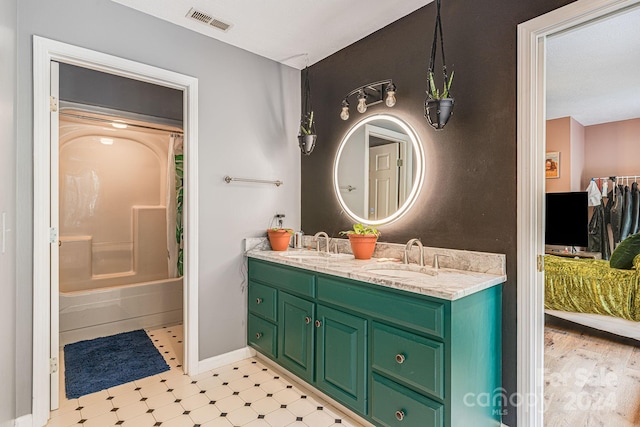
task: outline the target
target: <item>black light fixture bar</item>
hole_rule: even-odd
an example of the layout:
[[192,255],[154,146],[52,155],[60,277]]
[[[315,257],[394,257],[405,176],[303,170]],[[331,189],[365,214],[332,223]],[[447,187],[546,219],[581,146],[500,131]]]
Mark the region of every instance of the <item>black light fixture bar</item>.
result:
[[340,116],[343,120],[347,120],[349,117],[349,98],[355,95],[358,101],[357,109],[360,113],[364,113],[368,107],[384,102],[389,107],[393,107],[396,102],[395,94],[396,92],[396,87],[391,79],[387,79],[372,83],[367,84],[357,88],[348,93],[343,99],[342,104],[342,111]]

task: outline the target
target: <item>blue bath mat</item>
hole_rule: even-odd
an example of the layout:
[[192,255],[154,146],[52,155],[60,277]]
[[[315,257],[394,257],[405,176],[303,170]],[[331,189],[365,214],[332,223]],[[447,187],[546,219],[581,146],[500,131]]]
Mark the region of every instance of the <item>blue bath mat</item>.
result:
[[77,398],[81,396],[160,373],[170,369],[162,356],[143,329],[69,344],[64,346],[65,375],[65,383],[66,395],[68,399]]

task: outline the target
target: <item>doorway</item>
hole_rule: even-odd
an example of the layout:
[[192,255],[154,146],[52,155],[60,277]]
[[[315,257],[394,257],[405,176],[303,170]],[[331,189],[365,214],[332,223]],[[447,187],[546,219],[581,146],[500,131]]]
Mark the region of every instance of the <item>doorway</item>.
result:
[[185,142],[184,159],[185,174],[184,215],[184,234],[186,245],[184,253],[184,284],[182,296],[184,311],[183,321],[184,329],[184,371],[189,374],[198,374],[197,273],[197,193],[197,79],[169,71],[35,36],[34,41],[34,190],[34,248],[33,391],[33,426],[42,426],[46,424],[53,401],[51,390],[57,368],[57,346],[54,342],[59,326],[55,321],[57,311],[56,302],[51,296],[51,286],[56,282],[58,233],[56,221],[57,201],[56,187],[48,185],[57,163],[57,121],[53,112],[58,109],[58,97],[54,90],[55,69],[51,62],[63,63],[171,88],[182,91],[184,135]]
[[518,208],[517,247],[517,296],[518,402],[518,425],[522,427],[543,427],[543,377],[544,289],[543,284],[544,254],[545,126],[545,46],[547,37],[573,27],[610,14],[639,3],[637,0],[628,1],[614,0],[580,0],[569,5],[518,25],[518,136],[517,173],[518,189],[517,204]]

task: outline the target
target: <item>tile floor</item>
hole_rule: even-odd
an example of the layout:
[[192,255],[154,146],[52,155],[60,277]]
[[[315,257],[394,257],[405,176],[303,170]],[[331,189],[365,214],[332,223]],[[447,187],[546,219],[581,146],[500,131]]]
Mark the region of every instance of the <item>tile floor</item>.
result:
[[75,399],[66,399],[64,389],[63,366],[61,370],[60,408],[52,413],[47,427],[64,427],[71,426],[94,427],[118,426],[131,427],[286,427],[361,427],[321,399],[254,358],[248,359],[191,377],[184,374],[181,367],[183,331],[181,325],[146,331],[171,368],[166,372],[88,395]]

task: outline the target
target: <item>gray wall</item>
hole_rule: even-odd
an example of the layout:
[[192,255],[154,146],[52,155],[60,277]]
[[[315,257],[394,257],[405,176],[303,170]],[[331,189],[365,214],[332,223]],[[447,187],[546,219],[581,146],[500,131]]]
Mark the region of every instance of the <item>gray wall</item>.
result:
[[15,223],[16,213],[15,208],[16,196],[15,187],[16,179],[15,156],[16,124],[15,120],[16,90],[16,46],[17,0],[0,1],[0,200],[0,215],[4,212],[6,216],[6,227],[11,230],[7,233],[4,253],[0,250],[0,291],[3,295],[0,299],[0,357],[0,370],[2,377],[0,384],[0,427],[12,427],[16,409],[15,390],[15,363],[16,359],[15,348],[16,330],[15,307],[16,284],[15,267]]
[[[275,212],[285,212],[287,226],[298,228],[300,221],[300,157],[296,138],[299,114],[300,80],[298,71],[106,0],[75,1],[71,0],[20,0],[18,7],[18,90],[19,94],[17,159],[18,163],[18,232],[20,237],[17,248],[18,314],[18,415],[29,413],[31,409],[31,291],[33,183],[32,174],[32,35],[37,35],[190,75],[199,79],[199,266],[199,356],[201,360],[241,348],[246,344],[246,301],[241,242],[242,237],[263,235]],[[222,178],[227,174],[234,176],[284,180],[284,186],[225,184]]]
[[170,119],[182,123],[183,119],[183,92],[179,90],[80,67],[61,63],[59,69],[60,100],[96,106],[161,118]]
[[[324,230],[337,237],[337,231],[350,228],[351,220],[342,213],[333,191],[331,172],[335,153],[342,138],[353,124],[365,116],[382,112],[397,115],[413,126],[422,142],[426,157],[424,186],[412,210],[397,222],[381,227],[382,240],[401,243],[418,236],[427,246],[502,253],[506,254],[508,280],[503,289],[503,386],[509,395],[516,392],[516,231],[516,149],[517,25],[571,2],[567,0],[492,0],[486,1],[458,0],[442,2],[442,17],[448,70],[456,70],[451,92],[455,99],[454,114],[444,130],[435,132],[423,116],[427,71],[435,14],[435,2],[426,6],[310,67],[310,81],[314,104],[318,142],[313,155],[302,159],[302,226],[307,234]],[[397,86],[397,104],[393,109],[380,104],[372,107],[363,114],[358,114],[352,101],[350,120],[344,122],[338,117],[342,98],[353,89],[368,83],[391,78]],[[516,425],[516,407],[507,407],[503,422],[512,427]]]

